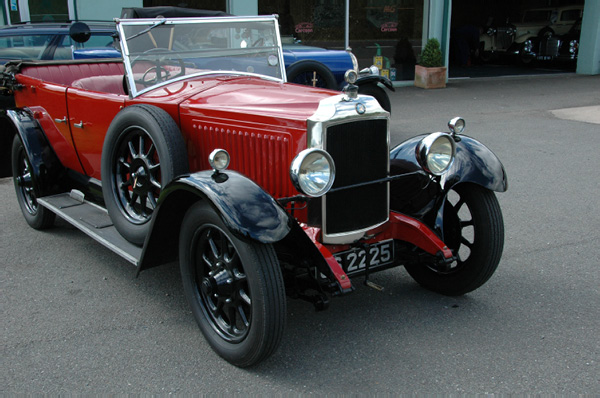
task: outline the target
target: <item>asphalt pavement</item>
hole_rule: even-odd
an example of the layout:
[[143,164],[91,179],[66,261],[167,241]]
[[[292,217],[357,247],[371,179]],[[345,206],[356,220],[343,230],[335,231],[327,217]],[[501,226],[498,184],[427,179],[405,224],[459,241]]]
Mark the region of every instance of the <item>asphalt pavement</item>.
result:
[[269,360],[252,369],[236,369],[214,354],[199,332],[183,295],[177,263],[145,271],[137,278],[131,265],[60,220],[54,229],[42,232],[29,228],[20,213],[10,179],[0,179],[0,283],[2,326],[0,330],[0,394],[124,393],[295,394],[424,394],[439,393],[600,394],[600,187],[598,182],[600,138],[600,76],[557,75],[450,80],[447,88],[433,91],[401,86],[392,95],[392,144],[419,133],[445,130],[447,121],[456,115],[467,118],[467,133],[489,146],[503,161],[509,178],[509,192],[498,194],[505,220],[506,238],[504,254],[496,274],[481,289],[461,297],[446,297],[420,289],[402,268],[372,274],[372,280],[386,288],[381,293],[354,281],[357,291],[346,297],[333,300],[328,311],[316,313],[308,303],[289,299],[287,325],[282,346]]

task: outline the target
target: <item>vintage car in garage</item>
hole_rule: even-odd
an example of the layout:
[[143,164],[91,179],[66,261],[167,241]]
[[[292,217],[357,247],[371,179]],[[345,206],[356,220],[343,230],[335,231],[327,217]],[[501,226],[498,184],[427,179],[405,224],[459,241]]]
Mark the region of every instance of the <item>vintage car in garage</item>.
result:
[[521,56],[528,63],[535,60],[544,62],[551,61],[564,62],[574,64],[578,58],[579,43],[581,32],[581,19],[579,19],[566,34],[559,35],[549,31],[545,32],[541,35],[527,39],[523,44],[523,48]]
[[123,60],[83,60],[9,63],[2,73],[5,89],[13,92],[17,107],[1,113],[0,133],[12,135],[12,167],[16,196],[26,222],[35,229],[50,228],[58,215],[135,266],[139,271],[178,260],[185,295],[200,329],[213,350],[235,366],[245,367],[261,362],[275,352],[284,335],[287,297],[307,300],[319,310],[327,309],[331,298],[350,294],[357,282],[381,290],[370,276],[385,269],[405,269],[422,287],[447,295],[462,295],[480,287],[492,276],[500,261],[505,236],[502,215],[495,193],[507,190],[507,178],[501,162],[485,145],[462,133],[466,122],[457,117],[448,124],[449,131],[418,135],[390,149],[390,115],[371,96],[358,95],[355,70],[347,72],[348,87],[342,92],[287,83],[276,17],[213,17],[182,19],[126,19],[116,20]]
[[547,35],[565,35],[582,16],[584,6],[578,5],[556,7],[549,7],[528,9],[523,12],[518,21],[511,23],[486,26],[480,37],[480,58],[484,61],[489,61],[495,56],[509,55],[518,57],[518,60],[525,64],[530,63],[533,59],[528,51],[529,40],[538,36],[543,37]]

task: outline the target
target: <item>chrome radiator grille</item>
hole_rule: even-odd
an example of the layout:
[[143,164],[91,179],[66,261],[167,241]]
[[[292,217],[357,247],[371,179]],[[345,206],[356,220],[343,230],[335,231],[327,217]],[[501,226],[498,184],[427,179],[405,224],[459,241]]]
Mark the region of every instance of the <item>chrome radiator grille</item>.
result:
[[560,43],[560,40],[554,37],[551,37],[546,40],[542,40],[540,43],[540,49],[539,54],[544,55],[556,57],[558,55]]
[[514,40],[513,35],[508,33],[508,28],[498,28],[496,38],[496,44],[498,48],[503,49],[508,49]]
[[370,184],[354,188],[335,191],[335,189],[368,182],[387,177],[389,168],[388,119],[374,119],[367,120],[353,121],[328,127],[326,131],[325,148],[333,158],[336,166],[336,175],[333,190],[325,196],[323,204],[323,217],[324,231],[326,235],[333,235],[366,229],[386,221],[389,215],[389,183]]

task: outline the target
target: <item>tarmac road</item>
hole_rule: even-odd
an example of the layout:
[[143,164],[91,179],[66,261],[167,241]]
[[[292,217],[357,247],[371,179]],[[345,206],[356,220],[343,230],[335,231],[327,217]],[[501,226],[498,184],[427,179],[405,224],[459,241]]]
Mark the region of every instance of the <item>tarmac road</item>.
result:
[[504,213],[506,232],[505,254],[495,275],[484,287],[463,297],[453,298],[430,293],[417,286],[402,268],[372,275],[374,281],[386,287],[381,293],[354,281],[358,289],[352,295],[332,301],[328,311],[317,313],[305,302],[288,300],[288,324],[282,346],[272,358],[251,370],[236,369],[214,354],[203,339],[184,300],[176,263],[152,269],[135,278],[133,267],[63,222],[45,233],[28,228],[20,213],[10,179],[0,179],[0,285],[2,326],[0,330],[0,394],[119,393],[367,394],[386,393],[600,393],[600,224],[598,171],[600,167],[600,124],[592,123],[600,105],[600,78],[568,74],[534,77],[452,80],[446,89],[431,91],[402,86],[392,95],[393,145],[416,133],[444,130],[447,120],[458,114],[467,118],[467,134],[482,140],[503,160],[509,177],[509,191],[498,195]]

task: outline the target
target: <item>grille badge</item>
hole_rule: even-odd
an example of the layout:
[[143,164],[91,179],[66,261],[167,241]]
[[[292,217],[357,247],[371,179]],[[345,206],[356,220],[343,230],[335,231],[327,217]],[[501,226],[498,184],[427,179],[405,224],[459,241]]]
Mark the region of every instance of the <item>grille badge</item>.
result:
[[366,112],[366,108],[364,104],[362,103],[357,103],[356,105],[356,109],[357,113],[361,115],[365,113]]

